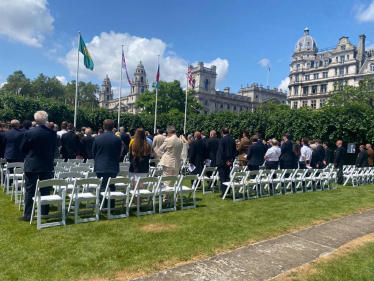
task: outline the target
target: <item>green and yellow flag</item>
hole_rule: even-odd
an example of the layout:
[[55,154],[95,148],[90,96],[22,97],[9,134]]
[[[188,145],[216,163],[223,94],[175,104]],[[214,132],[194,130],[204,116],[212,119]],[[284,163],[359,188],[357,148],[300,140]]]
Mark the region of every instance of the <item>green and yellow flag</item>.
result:
[[80,36],[79,45],[79,50],[84,56],[84,64],[88,69],[93,70],[94,68],[94,64],[89,52],[83,40],[82,36]]

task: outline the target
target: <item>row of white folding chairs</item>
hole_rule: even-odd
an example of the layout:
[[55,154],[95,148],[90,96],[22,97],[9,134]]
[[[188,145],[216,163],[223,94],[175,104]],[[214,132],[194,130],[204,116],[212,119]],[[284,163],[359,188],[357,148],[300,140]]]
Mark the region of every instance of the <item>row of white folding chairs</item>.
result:
[[361,168],[354,166],[350,166],[346,165],[348,166],[343,166],[343,174],[344,186],[350,184],[353,186],[356,186],[370,184],[374,183],[374,167],[367,167]]
[[329,169],[297,169],[275,170],[243,171],[235,172],[230,179],[230,182],[222,183],[227,186],[227,188],[222,199],[225,199],[230,192],[232,192],[234,201],[241,201],[246,199],[253,199],[263,197],[279,195],[297,193],[318,191],[337,188],[337,169]]

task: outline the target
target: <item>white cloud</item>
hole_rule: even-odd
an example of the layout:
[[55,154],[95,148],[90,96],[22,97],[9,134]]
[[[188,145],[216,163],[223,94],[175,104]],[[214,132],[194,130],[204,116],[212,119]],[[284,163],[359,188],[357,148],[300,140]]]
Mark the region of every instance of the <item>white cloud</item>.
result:
[[288,87],[290,80],[290,78],[289,77],[285,77],[287,78],[283,79],[278,87],[278,89],[283,91],[284,92],[288,92]]
[[0,84],[0,89],[6,84],[8,83],[6,82]]
[[56,76],[57,79],[64,85],[66,85],[68,81],[67,80],[64,76]]
[[363,5],[356,7],[357,13],[356,12],[356,17],[359,22],[369,22],[374,21],[374,1],[372,1],[372,2],[365,10],[365,6]]
[[374,44],[370,44],[370,45],[364,47],[368,50],[371,49],[374,49]]
[[48,4],[47,0],[0,0],[0,36],[4,36],[8,38],[12,41],[20,42],[24,44],[36,47],[41,47],[44,39],[44,34],[51,34],[54,28],[52,24],[54,20],[50,13],[49,9],[45,6]]
[[257,63],[259,64],[263,67],[267,66],[268,64],[269,66],[270,60],[266,58],[263,59],[262,59]]
[[[132,79],[135,69],[141,60],[145,68],[150,87],[155,80],[157,68],[157,58],[160,54],[160,79],[166,81],[180,80],[182,87],[186,85],[187,61],[179,56],[172,50],[167,50],[173,45],[169,45],[157,38],[143,38],[122,33],[116,33],[112,31],[111,33],[102,32],[99,36],[95,36],[91,41],[84,37],[86,45],[94,62],[94,70],[92,71],[85,68],[83,64],[83,57],[80,53],[80,68],[79,76],[84,79],[89,79],[94,77],[101,80],[108,75],[112,82],[118,83],[120,79],[121,51],[121,46],[123,43],[126,61],[130,79]],[[67,54],[65,58],[60,58],[60,61],[68,68],[69,72],[72,77],[76,76],[77,53],[75,44]],[[221,82],[227,74],[229,63],[224,59],[218,58],[210,62],[206,62],[205,65],[209,66],[213,64],[217,66],[217,84]],[[126,75],[123,71],[123,88],[128,88],[128,84]],[[119,94],[115,92],[115,97]]]

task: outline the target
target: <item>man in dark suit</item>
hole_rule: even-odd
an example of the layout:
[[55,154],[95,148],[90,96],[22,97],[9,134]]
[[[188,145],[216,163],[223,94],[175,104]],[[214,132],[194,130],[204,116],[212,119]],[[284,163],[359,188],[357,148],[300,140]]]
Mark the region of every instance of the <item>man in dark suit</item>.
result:
[[23,137],[24,132],[19,129],[21,123],[17,120],[12,120],[11,123],[11,129],[5,132],[4,135],[4,147],[5,145],[4,157],[9,163],[14,162],[23,162],[25,157],[24,153],[21,150],[21,145]]
[[324,161],[325,163],[325,150],[322,145],[322,143],[320,139],[317,139],[316,138],[315,143],[317,147],[317,151],[320,157],[319,160],[320,158],[318,165],[319,169],[323,169],[325,166]]
[[206,146],[204,142],[202,141],[200,132],[195,132],[194,136],[194,140],[191,144],[189,150],[189,160],[190,166],[195,166],[195,168],[192,172],[192,174],[198,175],[197,174],[201,175],[204,165],[206,158]]
[[5,148],[4,141],[4,130],[3,132],[4,123],[0,122],[0,159],[3,159],[4,157]]
[[360,153],[359,153],[357,158],[356,161],[356,166],[362,168],[369,167],[368,160],[368,154],[366,150],[364,145],[360,145],[359,150],[360,148]]
[[122,154],[120,158],[120,162],[123,162],[124,158],[127,154],[129,150],[129,145],[131,140],[129,134],[125,133],[125,129],[124,127],[120,127],[121,139],[121,140],[124,144],[124,148]]
[[331,158],[331,151],[328,146],[328,142],[326,141],[324,141],[323,144],[323,146],[325,150],[325,152],[324,165],[327,166],[330,164]]
[[[94,138],[92,151],[92,155],[95,160],[94,163],[94,172],[96,172],[98,178],[103,178],[101,187],[99,192],[104,192],[108,181],[109,177],[116,178],[119,171],[119,158],[121,153],[122,147],[121,139],[116,136],[112,133],[114,126],[114,122],[110,119],[106,119],[103,123],[104,132]],[[110,200],[111,207],[114,207],[115,200]],[[115,186],[111,184],[110,189],[111,191],[115,191]],[[103,207],[106,208],[107,206],[107,200],[105,200]],[[104,199],[100,194],[100,202]]]
[[222,193],[219,197],[223,197],[227,187],[222,183],[230,181],[230,169],[232,166],[235,159],[236,147],[235,140],[231,137],[229,133],[229,129],[225,127],[222,131],[223,137],[219,140],[218,149],[216,156],[216,161],[217,169],[219,174],[221,186],[220,188]]
[[284,143],[283,144],[281,147],[280,165],[280,169],[291,169],[293,156],[293,145],[291,141],[291,136],[289,133],[285,133],[283,136]]
[[342,140],[338,140],[336,143],[337,147],[337,149],[335,153],[334,164],[335,168],[337,168],[339,169],[338,174],[338,183],[341,184],[343,183],[343,170],[344,160],[346,152],[345,148],[341,145],[343,144]]
[[216,167],[216,155],[218,150],[219,140],[217,139],[217,135],[215,130],[212,130],[210,133],[210,138],[206,140],[207,156],[207,158],[211,160],[210,167]]
[[61,153],[66,162],[69,159],[76,159],[76,158],[80,144],[80,140],[78,135],[74,133],[74,125],[70,122],[67,127],[68,128],[68,132],[62,135],[61,138],[62,147],[61,149]]
[[[36,122],[38,126],[35,129],[26,131],[24,134],[21,146],[22,151],[27,154],[24,166],[25,178],[24,216],[19,219],[22,221],[30,221],[31,213],[32,212],[33,198],[35,195],[37,180],[44,180],[51,179],[54,168],[54,153],[56,149],[56,140],[57,136],[55,131],[48,128],[45,125],[48,119],[48,114],[44,111],[37,111],[34,116]],[[41,208],[41,214],[46,216],[49,212],[49,205],[43,205]],[[41,195],[49,195],[50,191],[50,187],[47,187],[40,189]]]
[[250,141],[253,144],[248,146],[247,157],[248,163],[247,161],[248,170],[252,171],[255,170],[259,170],[259,166],[261,166],[264,162],[264,157],[265,153],[263,144],[258,142],[258,136],[256,135],[252,137]]
[[266,153],[268,149],[267,144],[266,146],[263,142],[262,135],[261,133],[256,133],[257,143],[261,145],[262,146],[264,151],[264,156],[265,154]]
[[93,159],[92,155],[92,151],[93,143],[94,140],[92,136],[92,129],[88,127],[88,128],[85,129],[85,132],[86,136],[82,138],[81,142],[82,152],[81,152],[85,162],[88,160],[86,159]]
[[201,133],[201,139],[206,145],[206,142],[208,139],[206,136],[205,132],[203,130]]

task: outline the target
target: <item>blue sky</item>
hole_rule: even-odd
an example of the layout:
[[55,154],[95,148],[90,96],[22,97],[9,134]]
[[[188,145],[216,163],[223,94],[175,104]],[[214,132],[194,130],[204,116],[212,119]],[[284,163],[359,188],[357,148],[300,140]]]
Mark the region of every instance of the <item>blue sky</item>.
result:
[[[95,64],[95,69],[91,71],[80,68],[81,80],[100,84],[107,73],[110,77],[117,96],[120,66],[121,44],[124,44],[126,58],[131,78],[136,65],[142,60],[147,72],[150,83],[154,82],[157,65],[157,54],[161,56],[161,74],[160,79],[170,81],[174,79],[184,80],[187,63],[193,64],[199,61],[217,65],[217,88],[222,89],[227,86],[236,94],[241,85],[245,86],[254,82],[266,85],[267,66],[258,62],[268,60],[271,69],[269,81],[270,87],[279,87],[282,81],[288,77],[290,59],[297,41],[303,34],[304,27],[308,27],[319,48],[335,46],[341,36],[348,36],[353,44],[358,45],[358,35],[363,33],[367,35],[366,46],[374,46],[374,1],[354,0],[344,0],[336,1],[316,0],[312,2],[271,0],[255,1],[224,1],[220,0],[198,1],[160,0],[126,1],[110,0],[74,1],[70,0],[58,1],[35,0],[30,2],[25,0],[1,0],[0,5],[0,83],[5,82],[8,75],[17,70],[23,70],[26,76],[33,79],[40,73],[59,77],[63,82],[75,79],[77,39],[77,32],[80,30]],[[127,81],[123,79],[124,93],[128,91]],[[281,87],[286,88],[286,79]]]

